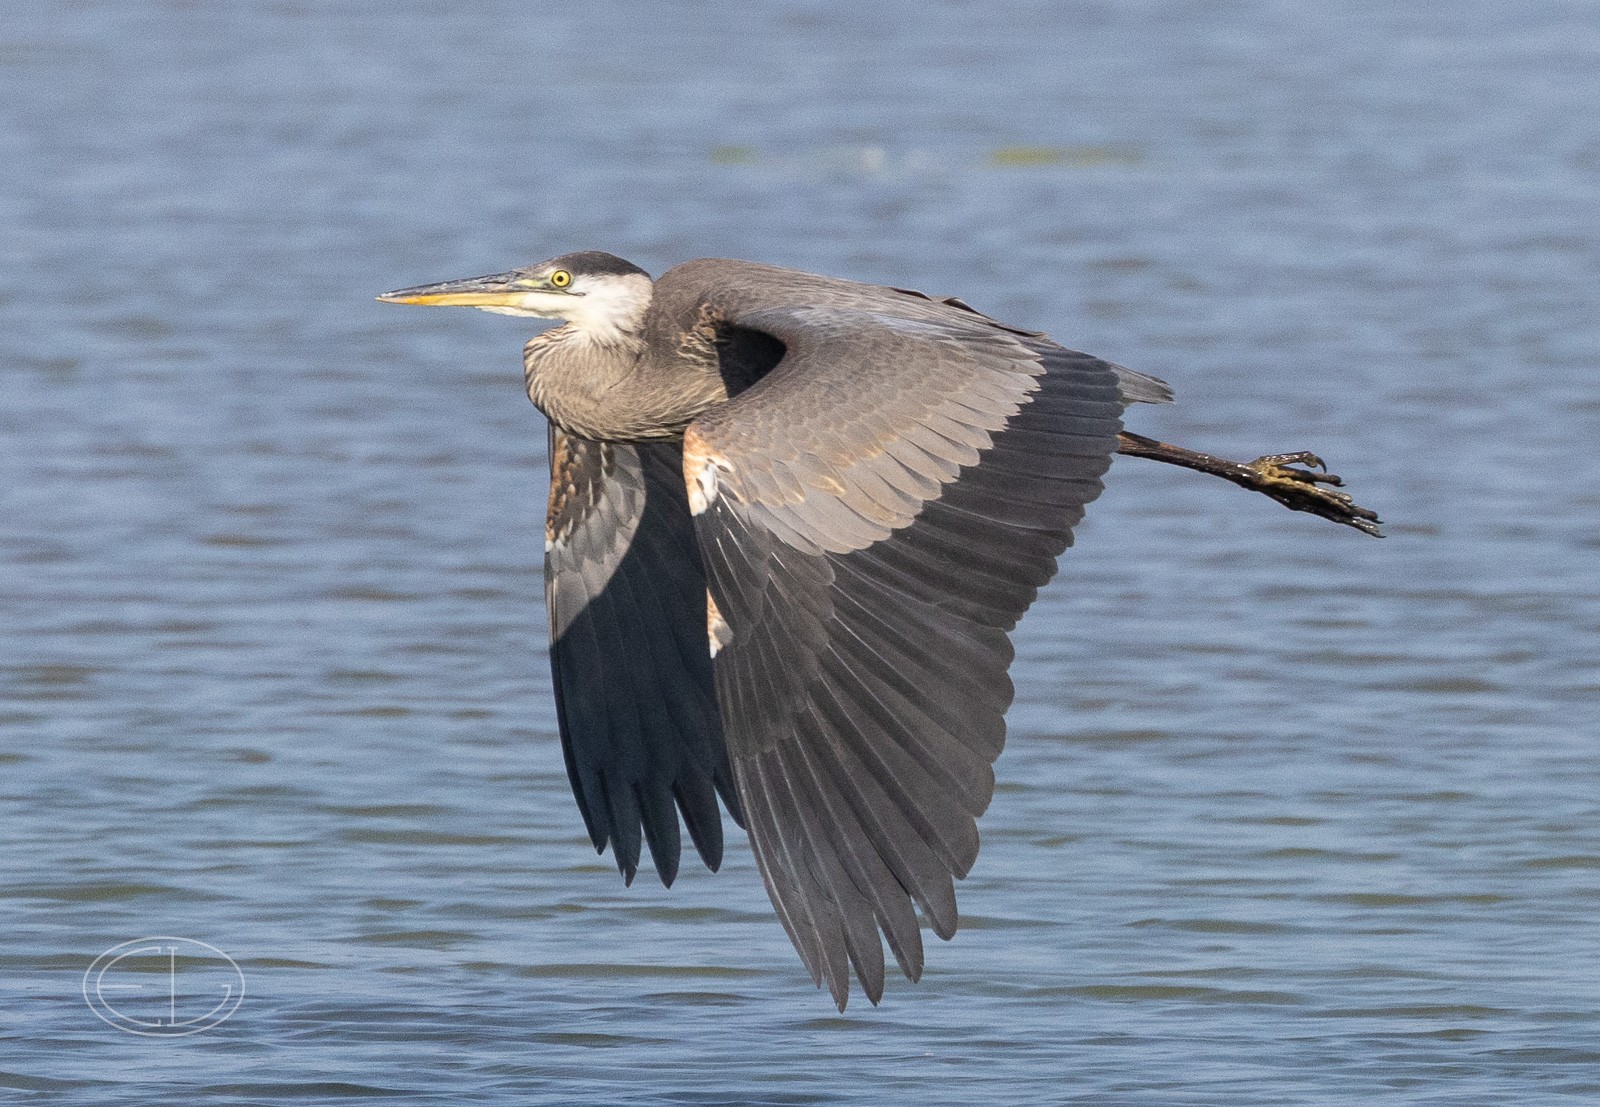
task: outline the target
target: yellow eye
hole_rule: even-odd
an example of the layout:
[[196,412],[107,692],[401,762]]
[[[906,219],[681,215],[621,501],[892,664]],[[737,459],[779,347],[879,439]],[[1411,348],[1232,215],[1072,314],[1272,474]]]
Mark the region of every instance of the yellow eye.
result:
[[572,282],[572,277],[569,271],[563,270],[558,270],[550,274],[548,279],[551,286],[558,288],[567,288]]

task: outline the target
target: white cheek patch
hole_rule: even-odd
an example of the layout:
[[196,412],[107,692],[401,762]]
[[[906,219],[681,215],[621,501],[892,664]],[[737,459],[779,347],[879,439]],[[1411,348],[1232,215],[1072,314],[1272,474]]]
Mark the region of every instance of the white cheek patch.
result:
[[618,341],[637,331],[652,300],[653,286],[648,277],[630,274],[625,276],[610,276],[599,278],[582,278],[572,294],[553,297],[564,302],[559,315],[594,340],[608,342]]

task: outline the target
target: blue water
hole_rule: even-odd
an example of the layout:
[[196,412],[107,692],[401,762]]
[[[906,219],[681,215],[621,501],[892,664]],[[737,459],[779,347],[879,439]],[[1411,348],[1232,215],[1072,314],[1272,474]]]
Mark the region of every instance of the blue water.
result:
[[[51,3],[0,22],[0,859],[0,1098],[21,1103],[569,1103],[1585,1104],[1600,1101],[1600,462],[1600,22],[1587,2],[1329,5],[1278,3],[529,5]],[[1019,638],[1018,703],[956,941],[930,944],[926,977],[838,1016],[789,948],[741,841],[717,876],[687,866],[675,889],[622,882],[588,846],[562,772],[542,648],[543,425],[521,394],[521,321],[374,305],[383,289],[507,268],[575,248],[608,248],[657,272],[694,255],[739,256],[945,293],[1175,383],[1180,405],[1136,412],[1133,429],[1232,456],[1315,448],[1392,524],[1378,543],[1190,473],[1124,458]],[[165,934],[208,943],[236,959],[248,991],[232,1019],[189,1037],[131,1036],[96,1018],[80,992],[90,962],[119,943]]]

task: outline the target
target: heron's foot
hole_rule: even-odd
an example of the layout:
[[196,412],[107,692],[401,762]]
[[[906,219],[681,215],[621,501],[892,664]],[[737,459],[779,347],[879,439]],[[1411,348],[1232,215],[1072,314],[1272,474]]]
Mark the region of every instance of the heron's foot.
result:
[[[1328,467],[1321,457],[1308,451],[1298,451],[1298,452],[1264,455],[1246,464],[1264,473],[1273,469],[1297,464],[1320,470],[1325,474]],[[1340,483],[1337,477],[1332,477],[1331,483]]]
[[1381,538],[1377,513],[1356,504],[1348,494],[1332,490],[1344,484],[1337,475],[1327,472],[1325,463],[1315,454],[1304,451],[1263,456],[1245,464],[1166,443],[1124,430],[1118,436],[1117,453],[1153,459],[1221,477],[1242,487],[1267,495],[1293,510],[1306,511]]
[[1376,513],[1355,503],[1350,494],[1332,490],[1344,483],[1340,477],[1327,471],[1323,460],[1313,453],[1302,451],[1292,453],[1265,455],[1241,466],[1253,478],[1239,482],[1270,496],[1290,509],[1309,512],[1338,523],[1356,528],[1372,536],[1381,537],[1380,520]]

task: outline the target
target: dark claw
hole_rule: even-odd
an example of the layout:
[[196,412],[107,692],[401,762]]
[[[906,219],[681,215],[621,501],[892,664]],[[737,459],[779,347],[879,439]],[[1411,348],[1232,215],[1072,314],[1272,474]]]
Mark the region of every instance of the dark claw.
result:
[[1325,461],[1315,454],[1308,451],[1295,452],[1262,456],[1249,463],[1252,467],[1261,466],[1282,467],[1295,464],[1300,464],[1320,469],[1326,473],[1327,467]]
[[[1261,456],[1245,466],[1270,479],[1274,477],[1296,480],[1305,483],[1318,483],[1340,486],[1344,483],[1341,478],[1328,472],[1326,462],[1319,456],[1308,451]],[[1294,465],[1305,465],[1308,469],[1294,469]],[[1322,471],[1318,472],[1311,471],[1311,466]]]
[[[1270,496],[1291,509],[1310,512],[1376,536],[1381,536],[1378,526],[1380,521],[1375,513],[1354,503],[1350,494],[1325,490],[1318,485],[1343,486],[1342,478],[1327,471],[1322,459],[1307,451],[1288,454],[1266,455],[1243,467],[1255,478],[1245,484]],[[1320,466],[1322,472],[1294,468],[1295,465]]]

